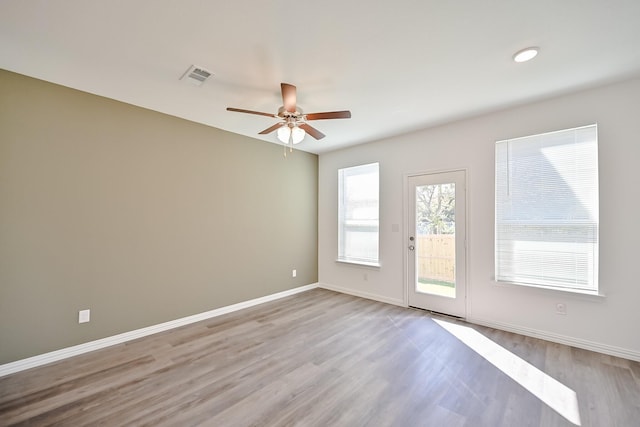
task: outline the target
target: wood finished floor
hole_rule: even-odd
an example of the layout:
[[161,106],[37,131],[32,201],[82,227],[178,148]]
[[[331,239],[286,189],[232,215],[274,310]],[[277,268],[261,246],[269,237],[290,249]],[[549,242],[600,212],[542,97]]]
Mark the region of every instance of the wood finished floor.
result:
[[[284,299],[0,378],[0,425],[207,426],[568,426],[572,424],[436,323],[430,314],[318,289]],[[576,392],[582,426],[640,426],[640,363],[625,360],[488,328],[467,325]]]

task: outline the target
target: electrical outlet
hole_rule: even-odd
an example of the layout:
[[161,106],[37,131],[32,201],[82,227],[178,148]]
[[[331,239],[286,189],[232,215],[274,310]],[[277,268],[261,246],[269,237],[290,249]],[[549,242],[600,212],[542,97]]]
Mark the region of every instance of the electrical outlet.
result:
[[294,269],[292,271],[292,276],[294,279],[297,275],[297,271],[298,270]]
[[566,304],[562,303],[557,303],[556,306],[556,314],[562,315],[566,315],[567,313],[567,309]]
[[78,323],[86,323],[90,321],[90,309],[85,309],[87,310],[83,310],[79,311],[78,319]]

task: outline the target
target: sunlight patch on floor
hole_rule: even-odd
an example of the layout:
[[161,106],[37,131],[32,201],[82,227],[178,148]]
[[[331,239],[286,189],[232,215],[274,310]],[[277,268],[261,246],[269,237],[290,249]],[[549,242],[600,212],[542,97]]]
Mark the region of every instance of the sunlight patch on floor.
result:
[[438,324],[512,379],[522,386],[566,419],[576,425],[581,425],[577,394],[571,389],[481,334],[472,328],[436,319],[432,319]]

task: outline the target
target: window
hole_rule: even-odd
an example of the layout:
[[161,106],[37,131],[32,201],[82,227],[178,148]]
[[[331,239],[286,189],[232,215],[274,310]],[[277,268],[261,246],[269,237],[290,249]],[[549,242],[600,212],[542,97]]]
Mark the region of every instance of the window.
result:
[[597,124],[578,128],[496,142],[496,203],[495,246],[496,280],[528,285],[593,293],[598,293],[598,240],[599,226]]
[[339,178],[338,241],[338,261],[348,262],[369,265],[378,265],[379,205],[379,163],[363,165],[338,170]]

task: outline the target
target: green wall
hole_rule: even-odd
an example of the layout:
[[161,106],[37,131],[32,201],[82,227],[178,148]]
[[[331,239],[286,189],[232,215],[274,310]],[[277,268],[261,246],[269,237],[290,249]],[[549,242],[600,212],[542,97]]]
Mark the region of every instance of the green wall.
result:
[[[281,147],[97,96],[0,70],[0,360],[1,364],[317,282],[317,218],[318,156],[298,151],[284,159]],[[91,323],[78,324],[78,310],[91,308]],[[297,269],[297,277],[292,279],[291,270]]]

